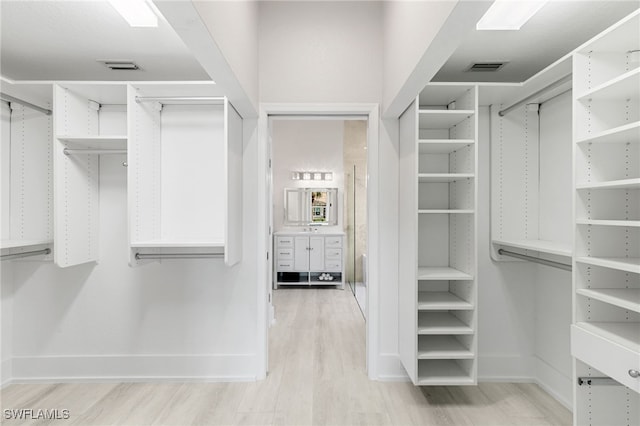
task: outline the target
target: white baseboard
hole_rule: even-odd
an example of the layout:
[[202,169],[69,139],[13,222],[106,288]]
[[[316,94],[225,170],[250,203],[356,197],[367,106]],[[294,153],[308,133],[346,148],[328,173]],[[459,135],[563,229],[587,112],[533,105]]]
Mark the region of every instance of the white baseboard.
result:
[[0,366],[0,388],[3,388],[7,386],[12,383],[13,374],[12,369],[13,369],[12,364],[12,359],[10,358],[1,361]]
[[13,357],[13,366],[12,383],[52,382],[119,382],[138,381],[142,382],[159,381],[215,381],[224,382],[256,380],[256,356],[251,354],[224,355],[124,355]]
[[544,390],[551,395],[568,409],[572,410],[573,391],[572,378],[573,377],[567,376],[557,369],[538,357],[534,358],[536,383]]
[[409,381],[409,378],[400,360],[399,354],[387,353],[379,354],[378,361],[378,365],[377,380],[384,381]]
[[495,382],[499,381],[508,382],[533,382],[533,368],[532,370],[533,361],[531,357],[525,357],[514,355],[491,354],[487,355],[480,355],[478,359],[478,381],[491,381]]

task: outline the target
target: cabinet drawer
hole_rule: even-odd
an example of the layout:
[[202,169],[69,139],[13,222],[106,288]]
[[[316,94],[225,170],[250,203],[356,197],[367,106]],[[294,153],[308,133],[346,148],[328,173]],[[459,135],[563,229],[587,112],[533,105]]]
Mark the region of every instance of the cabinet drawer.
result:
[[294,242],[294,238],[291,236],[280,236],[276,238],[276,246],[279,247],[293,247]]
[[573,356],[577,358],[626,386],[632,389],[636,392],[640,392],[640,378],[634,378],[629,375],[629,370],[636,370],[640,371],[640,358],[637,352],[608,339],[578,325],[571,325],[571,351]]
[[326,248],[325,252],[325,256],[327,260],[341,260],[342,258],[342,250],[338,248]]
[[325,247],[330,248],[330,247],[334,247],[341,248],[342,246],[342,237],[338,236],[337,237],[327,236],[329,237],[325,237]]
[[293,260],[288,260],[290,261],[284,260],[277,260],[276,265],[277,271],[293,271],[294,264]]
[[293,248],[277,248],[276,252],[278,261],[279,260],[286,260],[293,259]]
[[342,264],[341,260],[327,260],[325,263],[325,268],[324,268],[326,271],[339,272],[342,270]]

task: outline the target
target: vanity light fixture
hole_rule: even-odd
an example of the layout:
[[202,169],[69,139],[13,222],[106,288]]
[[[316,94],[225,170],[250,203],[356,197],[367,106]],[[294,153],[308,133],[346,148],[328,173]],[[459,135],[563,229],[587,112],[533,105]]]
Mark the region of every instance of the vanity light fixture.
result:
[[476,26],[476,30],[518,30],[546,4],[548,0],[496,0],[478,22]]
[[304,172],[302,175],[302,179],[305,180],[311,180],[311,173],[307,172]]
[[292,172],[291,175],[291,179],[294,180],[300,180],[300,172]]
[[116,11],[128,22],[131,27],[158,27],[158,17],[153,9],[146,0],[109,0],[109,2]]
[[325,174],[324,172],[323,180],[330,181],[333,179],[333,176],[331,172],[326,172]]
[[313,180],[323,180],[323,173],[318,172],[314,172],[313,175]]
[[306,180],[325,181],[329,181],[333,180],[333,172],[308,171],[291,171],[291,180]]

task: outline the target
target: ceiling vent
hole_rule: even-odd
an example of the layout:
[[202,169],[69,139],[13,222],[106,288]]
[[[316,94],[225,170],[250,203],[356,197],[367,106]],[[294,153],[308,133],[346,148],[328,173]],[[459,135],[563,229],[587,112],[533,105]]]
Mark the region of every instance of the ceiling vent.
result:
[[97,61],[103,64],[110,69],[118,71],[123,70],[137,70],[139,69],[138,65],[131,61],[119,60],[99,60]]
[[507,62],[478,62],[471,65],[466,71],[469,72],[493,72],[497,71],[503,67]]

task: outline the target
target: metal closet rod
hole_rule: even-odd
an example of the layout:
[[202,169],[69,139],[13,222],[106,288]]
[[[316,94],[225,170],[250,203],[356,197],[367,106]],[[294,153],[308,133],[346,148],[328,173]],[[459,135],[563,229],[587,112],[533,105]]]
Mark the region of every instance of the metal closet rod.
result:
[[621,384],[613,379],[609,377],[578,377],[577,381],[579,386],[589,385],[590,386],[603,386],[601,385],[610,386],[621,386]]
[[572,80],[572,74],[570,73],[564,77],[554,82],[532,94],[515,103],[508,107],[503,109],[498,112],[499,116],[503,116],[509,112],[527,103],[531,100],[550,90],[555,88],[563,84]]
[[498,254],[512,257],[517,258],[528,261],[545,265],[569,271],[572,271],[572,266],[562,263],[553,261],[513,252],[502,249],[498,249]]
[[17,253],[9,254],[0,256],[0,260],[5,261],[3,260],[8,260],[21,258],[40,255],[47,255],[51,253],[51,249],[47,248],[45,249],[32,251]]
[[196,97],[136,97],[135,99],[137,103],[148,102],[158,102],[162,104],[168,104],[173,102],[181,104],[185,104],[189,102],[193,103],[202,104],[206,102],[213,105],[218,105],[223,103],[224,99],[223,97],[200,97],[194,96]]
[[127,154],[127,149],[74,149],[64,148],[62,152],[66,155],[83,154],[96,154],[100,155],[109,154]]
[[154,259],[189,259],[212,258],[219,258],[224,257],[224,253],[163,253],[149,254],[135,253],[135,260]]
[[0,93],[0,97],[6,101],[12,103],[17,103],[24,106],[29,108],[43,113],[47,115],[52,115],[52,110],[44,108],[34,104],[1,92]]

